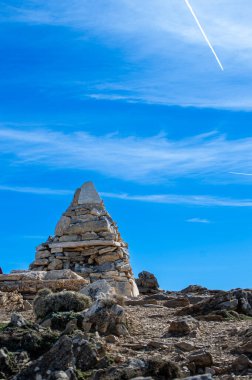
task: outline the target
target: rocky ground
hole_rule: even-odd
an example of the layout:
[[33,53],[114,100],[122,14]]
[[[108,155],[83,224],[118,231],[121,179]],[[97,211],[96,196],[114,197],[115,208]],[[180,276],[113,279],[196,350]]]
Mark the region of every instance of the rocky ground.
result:
[[[26,305],[26,310],[20,310],[20,304],[0,306],[0,379],[68,380],[91,379],[132,379],[136,378],[157,379],[166,379],[185,378],[191,376],[196,379],[205,380],[212,379],[252,379],[252,335],[251,290],[225,292],[211,291],[198,287],[191,287],[182,292],[154,292],[150,294],[141,295],[136,299],[119,299],[110,295],[102,298],[95,296],[91,302],[92,306],[82,311],[78,310],[80,300],[75,301],[74,310],[61,310],[60,302],[66,303],[64,294],[60,301],[50,294],[41,296],[34,310]],[[44,311],[44,305],[52,299],[58,310]],[[13,314],[15,308],[20,311],[18,315]],[[40,314],[38,319],[38,309]]]

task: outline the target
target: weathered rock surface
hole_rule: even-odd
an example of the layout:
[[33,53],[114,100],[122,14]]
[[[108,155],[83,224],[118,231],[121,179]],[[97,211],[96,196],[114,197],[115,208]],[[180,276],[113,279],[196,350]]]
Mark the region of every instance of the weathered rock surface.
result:
[[[40,289],[48,288],[54,291],[60,291],[64,289],[76,291],[80,290],[88,281],[71,270],[54,270],[49,272],[45,271],[32,271],[16,272],[6,275],[0,275],[0,302],[11,302],[9,301],[4,301],[4,299],[12,300],[11,303],[13,305],[19,303],[21,308],[24,307],[22,299],[22,295],[25,299],[34,298]],[[18,308],[14,309],[18,311]]]
[[212,355],[208,352],[204,350],[199,350],[201,351],[196,351],[190,354],[188,358],[189,362],[189,364],[188,366],[192,373],[195,374],[199,373],[200,369],[204,371],[206,367],[211,367],[213,364],[213,360]]
[[198,318],[198,319],[217,320],[223,320],[227,318],[239,318],[239,315],[243,315],[252,316],[252,290],[245,290],[237,289],[226,292],[218,292],[217,294],[210,298],[191,306],[184,308],[178,312],[178,315],[186,315],[188,314]]
[[55,342],[58,337],[58,335],[51,331],[45,328],[43,328],[33,323],[26,321],[26,324],[22,326],[13,326],[12,323],[8,324],[4,329],[0,330],[0,349],[6,349],[12,353],[19,352],[26,352],[31,359],[35,359],[49,350],[50,348]]
[[190,334],[197,331],[198,328],[199,330],[199,322],[193,318],[189,317],[181,317],[171,322],[171,323],[168,330],[168,335],[179,336],[189,335]]
[[137,280],[136,278],[136,283],[140,292],[141,293],[146,294],[151,293],[155,293],[159,290],[159,286],[158,282],[156,278],[152,273],[146,271],[142,271],[144,272],[139,273]]
[[93,283],[86,286],[80,290],[80,293],[85,295],[88,296],[94,300],[98,299],[99,298],[104,295],[111,295],[115,293],[115,291],[106,280],[98,280]]
[[21,294],[16,291],[12,292],[4,292],[0,291],[0,308],[2,308],[8,311],[15,311],[24,310],[25,306],[24,304],[24,300]]
[[[220,321],[204,320],[198,321],[190,317],[176,317],[177,308],[162,306],[168,301],[167,297],[178,298],[182,297],[180,292],[164,292],[157,294],[162,297],[141,296],[135,300],[127,300],[125,307],[118,304],[120,297],[102,293],[94,302],[90,308],[83,311],[59,311],[51,313],[40,324],[36,324],[26,317],[26,311],[21,311],[22,318],[15,314],[11,317],[13,323],[0,325],[0,364],[3,378],[10,380],[18,379],[85,380],[124,380],[140,377],[157,380],[186,378],[200,380],[212,379],[221,380],[248,380],[252,378],[251,317],[240,319],[225,319]],[[169,326],[173,326],[171,333],[168,333]],[[146,307],[146,302],[150,303],[151,307]]]
[[83,334],[80,333],[71,337],[67,336],[62,336],[48,352],[33,362],[19,374],[15,378],[15,380],[22,380],[55,379],[59,378],[59,372],[61,372],[60,376],[64,378],[64,373],[66,374],[68,379],[76,379],[75,370],[86,371],[94,368],[98,365],[100,358],[99,359],[98,349],[96,348],[94,343],[89,342]]
[[195,293],[200,294],[205,293],[209,290],[208,289],[199,285],[189,285],[189,286],[181,290],[181,293],[189,294],[190,293]]
[[116,299],[106,296],[103,298],[101,298],[95,301],[91,308],[86,311],[82,313],[83,318],[83,327],[85,331],[98,332],[102,335],[114,335],[119,336],[123,335],[128,335],[127,324],[124,308],[116,303]]
[[169,308],[178,308],[185,307],[190,305],[189,299],[187,298],[177,297],[179,298],[175,298],[167,300],[163,305]]

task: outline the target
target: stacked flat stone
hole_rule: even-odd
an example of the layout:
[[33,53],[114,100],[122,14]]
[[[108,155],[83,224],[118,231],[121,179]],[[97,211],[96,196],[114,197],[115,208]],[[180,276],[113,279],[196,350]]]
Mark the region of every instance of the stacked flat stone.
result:
[[79,189],[75,193],[72,203],[60,219],[55,230],[55,236],[49,237],[47,241],[37,247],[36,258],[34,262],[30,265],[30,270],[46,271],[66,269],[70,269],[80,275],[91,283],[99,279],[106,279],[112,286],[116,288],[118,293],[126,295],[136,295],[136,288],[131,267],[129,261],[129,256],[127,244],[122,240],[116,224],[107,212],[99,195],[96,191],[92,182],[87,182]]

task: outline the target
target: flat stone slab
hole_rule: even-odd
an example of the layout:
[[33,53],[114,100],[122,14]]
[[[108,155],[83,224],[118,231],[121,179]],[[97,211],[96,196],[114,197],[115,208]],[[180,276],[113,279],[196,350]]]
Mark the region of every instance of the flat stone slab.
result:
[[98,246],[108,246],[121,247],[126,245],[120,242],[116,242],[112,240],[87,240],[89,241],[85,241],[65,242],[61,242],[53,243],[49,244],[49,248],[77,248],[81,247]]
[[40,271],[20,271],[8,274],[4,274],[0,275],[0,282],[9,281],[45,281],[50,280],[48,281],[55,280],[83,280],[83,278],[76,273],[70,270],[71,269],[66,269],[64,270]]
[[102,203],[102,199],[101,199],[92,182],[87,182],[82,185],[81,190],[79,194],[78,200],[78,204],[98,204]]
[[48,288],[53,291],[70,290],[74,291],[78,291],[86,285],[88,284],[88,281],[74,272],[70,270],[55,270],[53,271],[28,271],[8,274],[6,275],[0,275],[0,291],[6,292],[10,292],[17,291],[22,294],[24,298],[28,295],[34,297],[40,289]]

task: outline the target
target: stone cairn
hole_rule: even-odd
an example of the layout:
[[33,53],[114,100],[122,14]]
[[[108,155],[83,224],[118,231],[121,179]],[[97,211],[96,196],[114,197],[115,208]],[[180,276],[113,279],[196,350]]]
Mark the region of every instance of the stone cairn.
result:
[[35,271],[71,270],[82,277],[90,283],[100,279],[104,279],[109,282],[112,287],[114,287],[117,293],[128,296],[138,296],[138,291],[129,261],[128,247],[119,234],[117,226],[106,210],[103,203],[92,182],[87,182],[80,188],[76,190],[72,203],[66,211],[61,217],[55,229],[55,236],[49,237],[47,241],[38,246],[36,252],[36,259],[30,266],[30,270]]

